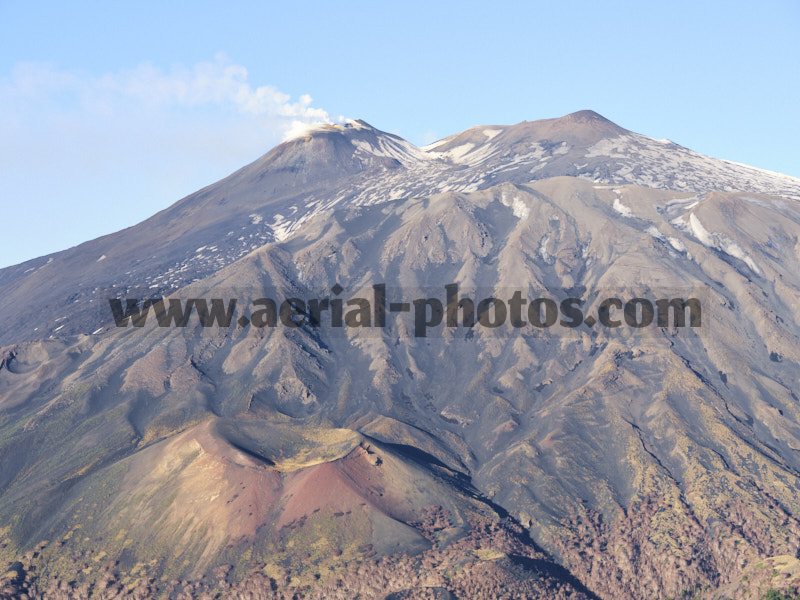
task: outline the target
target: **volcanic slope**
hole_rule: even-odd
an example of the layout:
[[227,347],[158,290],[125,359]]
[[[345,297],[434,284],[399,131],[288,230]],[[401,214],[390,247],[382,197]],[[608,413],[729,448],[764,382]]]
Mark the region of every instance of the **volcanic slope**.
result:
[[[331,597],[572,597],[631,598],[755,597],[771,586],[797,586],[800,539],[800,405],[795,391],[800,377],[800,181],[704,156],[624,130],[588,110],[558,119],[473,129],[421,149],[359,121],[314,130],[131,229],[0,272],[2,338],[0,357],[0,519],[7,594],[58,592],[62,597],[193,596],[222,592],[281,597],[296,592]],[[633,297],[692,294],[703,300],[703,325],[698,331],[607,329],[585,325],[569,331],[450,329],[422,338],[414,336],[413,320],[391,319],[386,329],[210,328],[112,327],[106,298],[141,290],[178,296],[251,298],[262,289],[311,298],[339,283],[345,296],[370,296],[373,283],[426,294],[454,281],[465,290],[526,291],[530,298],[552,289]]]

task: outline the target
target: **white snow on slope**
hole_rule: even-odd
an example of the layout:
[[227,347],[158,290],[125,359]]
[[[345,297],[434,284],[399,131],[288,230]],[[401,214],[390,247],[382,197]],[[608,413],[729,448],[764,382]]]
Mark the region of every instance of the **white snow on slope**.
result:
[[529,208],[518,195],[510,199],[507,196],[505,192],[501,196],[501,200],[502,204],[512,209],[514,216],[521,220],[527,218],[529,214]]
[[550,238],[550,234],[548,233],[541,239],[539,247],[539,254],[542,259],[547,263],[549,263],[551,258],[547,248]]
[[[756,191],[768,194],[785,196],[800,200],[800,179],[785,175],[725,160],[708,157],[676,144],[665,144],[639,134],[626,134],[601,140],[588,149],[585,157],[612,159],[608,164],[612,167],[611,182],[624,182],[656,188],[683,189],[698,191],[713,189],[725,191]],[[638,165],[634,172],[629,166],[633,164]]]
[[624,217],[631,218],[634,216],[630,208],[622,203],[619,198],[615,198],[613,202],[613,209]]
[[351,139],[350,142],[361,154],[395,159],[405,166],[412,167],[417,163],[437,158],[401,138],[385,135],[379,135],[370,140],[364,139]]
[[708,247],[714,248],[746,263],[751,270],[760,275],[761,271],[749,255],[747,255],[741,247],[726,236],[722,234],[709,232],[703,225],[694,213],[689,215],[689,227],[691,231],[700,242]]
[[686,248],[682,241],[675,237],[669,237],[668,240],[671,246],[676,250],[680,252],[686,252]]
[[[627,134],[604,140],[588,149],[573,147],[566,143],[531,140],[515,140],[513,136],[499,135],[509,129],[499,126],[479,126],[465,135],[461,133],[420,148],[396,136],[382,133],[362,123],[353,121],[320,127],[346,133],[357,155],[384,157],[398,160],[404,168],[382,170],[378,178],[370,168],[348,180],[346,186],[330,192],[310,192],[297,207],[280,206],[251,216],[236,233],[237,246],[217,253],[207,249],[191,263],[193,267],[201,263],[213,270],[263,245],[295,234],[309,219],[341,205],[364,206],[411,198],[430,196],[443,192],[458,193],[477,190],[506,181],[523,186],[543,176],[566,173],[589,180],[596,189],[615,189],[627,184],[679,191],[683,197],[670,200],[657,210],[681,232],[689,233],[688,213],[714,189],[784,197],[787,206],[800,199],[800,179],[727,161],[706,157],[673,143],[665,143],[636,134]],[[757,263],[738,246],[726,238],[709,233],[714,247],[742,260],[757,273]],[[505,202],[517,218],[526,219],[531,209],[523,203],[516,204],[511,193]],[[632,218],[636,215],[620,196],[610,207],[623,217]],[[170,285],[178,285],[188,262],[184,260],[168,272]],[[677,252],[687,252],[681,236],[665,238]],[[764,203],[761,199],[748,197],[751,202]],[[152,279],[148,284],[166,285]],[[558,162],[561,156],[567,156],[566,161]]]

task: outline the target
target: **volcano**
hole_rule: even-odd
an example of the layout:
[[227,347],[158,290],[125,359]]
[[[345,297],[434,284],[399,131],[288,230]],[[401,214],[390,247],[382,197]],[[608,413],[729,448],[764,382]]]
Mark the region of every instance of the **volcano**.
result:
[[[0,271],[0,555],[8,568],[0,584],[3,597],[58,598],[292,598],[756,598],[770,589],[800,587],[800,179],[721,160],[626,130],[590,110],[559,118],[473,128],[421,148],[359,120],[316,127],[133,227]],[[269,289],[296,298],[316,297],[334,287],[371,298],[373,286],[425,292],[454,284],[500,297],[507,290],[612,293],[632,298],[660,292],[702,298],[704,323],[689,336],[669,326],[640,331],[579,324],[565,333],[454,328],[420,338],[411,323],[391,319],[384,329],[293,327],[160,327],[154,319],[139,327],[116,327],[109,298],[248,298]]]

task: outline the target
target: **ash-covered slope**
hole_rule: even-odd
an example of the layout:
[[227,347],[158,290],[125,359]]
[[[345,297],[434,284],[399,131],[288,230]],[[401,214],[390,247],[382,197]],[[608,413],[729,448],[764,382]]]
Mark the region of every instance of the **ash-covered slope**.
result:
[[[419,152],[401,139],[378,131],[361,122],[355,121],[340,127],[323,127],[304,137],[288,141],[232,175],[189,196],[138,225],[58,253],[0,270],[0,342],[45,337],[53,333],[90,333],[105,323],[107,306],[99,299],[133,290],[140,294],[162,294],[207,276],[257,248],[280,237],[289,223],[298,224],[306,217],[342,200],[338,195],[353,187],[353,180],[376,180],[388,172],[405,169]],[[375,153],[358,149],[375,146]],[[34,320],[40,321],[33,327],[27,326]]]
[[716,190],[773,194],[790,199],[800,199],[800,180],[721,160],[705,157],[673,143],[655,140],[625,130],[589,110],[562,117],[507,126],[479,126],[421,149],[393,135],[382,132],[359,120],[339,126],[320,126],[303,136],[284,143],[236,173],[189,196],[138,225],[64,251],[0,270],[0,343],[31,339],[42,339],[54,334],[92,333],[108,322],[104,299],[110,295],[161,295],[206,277],[264,244],[283,239],[312,217],[344,205],[364,205],[428,196],[436,193],[480,190],[505,182],[521,184],[553,176],[575,176],[602,184],[634,184],[653,188],[700,193]]
[[[338,283],[352,296],[378,282],[413,292],[457,282],[466,289],[610,291],[624,295],[692,291],[704,298],[704,327],[695,336],[657,327],[645,335],[584,325],[566,334],[455,329],[427,338],[416,338],[408,321],[392,322],[386,330],[291,328],[109,328],[94,335],[63,335],[90,324],[81,302],[52,339],[24,342],[30,331],[5,330],[0,356],[0,516],[3,558],[10,561],[35,551],[13,569],[8,589],[65,587],[65,595],[132,590],[131,595],[259,592],[266,597],[294,590],[329,597],[501,597],[591,597],[614,598],[755,597],[770,585],[792,585],[800,542],[800,401],[795,390],[800,377],[800,213],[797,180],[711,159],[625,131],[594,113],[582,112],[555,120],[474,129],[421,150],[359,122],[321,129],[279,147],[252,165],[120,235],[151,239],[184,223],[162,247],[215,257],[231,227],[262,227],[266,238],[242,256],[221,259],[207,272],[184,270],[199,280],[175,293],[183,297],[248,297],[262,289],[308,298]],[[46,273],[19,273],[5,269],[9,295],[24,298],[25,276],[44,282]],[[114,264],[106,282],[129,268],[111,235],[102,263]],[[65,284],[90,276],[60,265]],[[52,260],[79,260],[82,246]],[[0,317],[12,323],[14,305],[3,306]]]

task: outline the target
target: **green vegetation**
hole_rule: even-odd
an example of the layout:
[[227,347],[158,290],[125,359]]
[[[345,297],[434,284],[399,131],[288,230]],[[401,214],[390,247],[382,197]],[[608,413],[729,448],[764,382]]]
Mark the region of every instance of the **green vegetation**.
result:
[[800,600],[800,594],[796,591],[780,591],[775,589],[771,589],[766,592],[762,600]]

